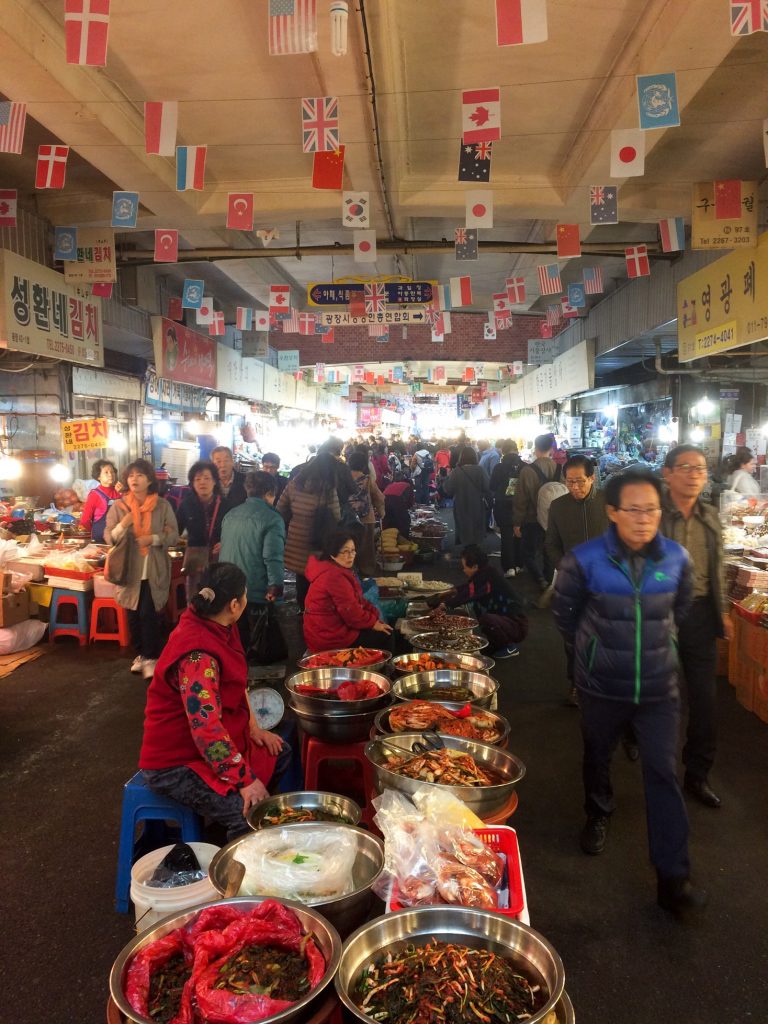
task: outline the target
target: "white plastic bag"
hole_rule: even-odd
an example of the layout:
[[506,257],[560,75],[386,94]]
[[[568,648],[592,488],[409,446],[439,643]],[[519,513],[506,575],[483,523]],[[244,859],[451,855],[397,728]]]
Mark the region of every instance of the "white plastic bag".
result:
[[31,619],[6,628],[0,628],[0,655],[10,654],[26,650],[34,646],[42,637],[47,627],[47,623],[35,619]]
[[265,895],[297,900],[310,905],[341,897],[354,888],[353,871],[358,849],[357,833],[340,826],[295,829],[271,828],[256,833],[238,847],[235,859],[245,866],[245,874],[239,895]]

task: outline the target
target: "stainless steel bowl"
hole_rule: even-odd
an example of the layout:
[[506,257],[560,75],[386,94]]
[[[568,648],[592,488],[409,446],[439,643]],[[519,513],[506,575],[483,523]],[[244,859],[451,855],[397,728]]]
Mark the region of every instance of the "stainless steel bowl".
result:
[[[308,714],[330,716],[346,716],[380,709],[390,703],[391,681],[385,676],[368,669],[323,668],[302,671],[291,676],[285,681],[293,708]],[[295,687],[301,685],[307,685],[326,690],[332,690],[345,681],[371,681],[377,684],[382,691],[380,696],[354,701],[340,701],[297,693]]]
[[[440,632],[426,632],[412,636],[409,640],[412,646],[422,650],[431,650],[440,646]],[[481,635],[470,632],[460,634],[461,642],[467,644],[467,650],[460,653],[473,654],[488,647],[490,642]]]
[[575,1024],[575,1013],[573,1005],[570,998],[564,990],[561,997],[555,1009],[558,1024]]
[[[488,673],[495,666],[495,662],[492,658],[477,654],[432,650],[427,653],[436,658],[444,659],[450,662],[452,667],[474,672]],[[411,652],[393,658],[390,665],[399,674],[409,674],[419,670],[413,667],[419,657],[423,656],[423,652]]]
[[[361,670],[375,670],[384,666],[391,658],[391,653],[385,650],[370,648],[370,650],[376,650],[380,656],[377,660],[366,665],[352,668],[358,668]],[[300,669],[312,670],[308,664],[318,654],[336,654],[342,651],[350,650],[350,647],[321,652],[315,652],[315,654],[308,655],[299,660],[297,664]],[[317,671],[317,668],[312,671]]]
[[[190,923],[206,906],[241,905],[247,910],[264,902],[264,897],[246,897],[222,900],[202,905],[179,914],[172,914],[162,919],[151,928],[141,933],[125,946],[116,959],[110,973],[109,983],[112,999],[126,1017],[137,1024],[154,1024],[153,1020],[138,1013],[133,1009],[124,994],[125,975],[131,960],[140,950],[174,930]],[[294,901],[280,900],[281,904],[292,909],[299,919],[305,931],[312,934],[326,961],[326,972],[319,984],[307,995],[286,1010],[264,1019],[263,1024],[287,1024],[292,1021],[303,1021],[308,1019],[308,1011],[330,984],[337,971],[341,953],[341,939],[335,928],[317,911]]]
[[349,715],[336,715],[308,713],[301,710],[295,705],[293,695],[290,695],[287,702],[289,707],[294,711],[300,728],[307,734],[328,743],[351,743],[363,741],[369,738],[377,712],[382,709],[378,706],[369,711]]
[[361,808],[350,798],[337,794],[319,791],[297,791],[295,792],[275,794],[252,806],[246,814],[246,819],[251,828],[257,831],[262,829],[275,827],[265,821],[266,816],[291,808],[298,808],[312,810],[320,810],[347,818],[348,822],[338,822],[342,824],[358,825],[361,817]]
[[487,911],[445,906],[413,908],[393,913],[363,925],[345,941],[338,972],[334,981],[337,993],[346,1011],[354,1019],[372,1024],[373,1019],[361,1011],[351,997],[363,971],[371,961],[390,953],[396,953],[405,945],[432,938],[490,950],[509,959],[529,980],[545,985],[549,998],[544,1006],[527,1020],[526,1024],[541,1022],[556,1008],[564,993],[565,971],[559,955],[545,938],[529,927],[513,919]]
[[[510,731],[510,724],[506,718],[494,712],[482,709],[493,721],[500,732],[499,738],[489,745],[500,747],[506,747]],[[374,722],[377,733],[383,735],[399,735],[402,733],[391,728],[389,719],[394,708],[402,705],[396,704],[392,707],[386,708],[377,713]],[[442,701],[434,701],[450,711],[457,712],[466,706],[463,702],[450,702]]]
[[426,672],[420,672],[405,676],[392,683],[392,692],[396,701],[413,700],[418,694],[421,699],[431,699],[426,691],[439,687],[464,687],[475,693],[469,702],[482,708],[490,708],[494,697],[499,688],[499,682],[486,674],[462,670],[442,669]]
[[[455,620],[454,622],[446,621],[443,623],[447,628],[464,633],[470,633],[479,628],[479,624],[477,620],[471,616],[458,614],[450,617]],[[409,627],[420,632],[430,632],[440,628],[435,622],[430,620],[429,614],[423,614],[419,616],[414,616],[408,620]]]
[[388,753],[392,753],[392,747],[398,747],[407,753],[411,751],[413,743],[422,741],[422,732],[408,732],[371,740],[365,747],[364,752],[373,769],[377,790],[380,794],[386,788],[398,790],[410,796],[426,785],[451,792],[482,818],[492,815],[507,804],[516,785],[525,775],[525,766],[516,757],[498,747],[446,735],[441,737],[446,748],[467,752],[479,763],[500,773],[506,780],[495,785],[478,787],[468,786],[451,786],[411,779],[385,768],[384,762]]
[[[353,888],[350,893],[332,900],[311,903],[312,910],[321,913],[341,934],[347,934],[365,919],[374,897],[372,886],[382,873],[384,865],[384,849],[382,840],[360,827],[342,824],[326,823],[302,823],[279,827],[293,834],[300,834],[301,830],[314,829],[327,830],[339,834],[340,830],[357,835],[358,851],[353,870]],[[210,863],[208,871],[210,880],[219,893],[223,893],[227,883],[229,867],[237,850],[252,839],[252,835],[244,835],[233,841],[219,851]]]

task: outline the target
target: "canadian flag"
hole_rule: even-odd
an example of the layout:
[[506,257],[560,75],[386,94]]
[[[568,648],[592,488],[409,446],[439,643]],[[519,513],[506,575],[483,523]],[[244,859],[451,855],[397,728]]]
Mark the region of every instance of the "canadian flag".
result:
[[355,262],[375,262],[377,258],[377,253],[376,234],[375,230],[356,230],[354,233],[354,258]]
[[0,227],[16,227],[17,219],[17,190],[0,190]]
[[35,188],[40,189],[63,189],[65,184],[67,162],[69,153],[69,146],[43,145],[38,147]]
[[632,129],[630,130],[617,130],[611,131],[611,164],[610,171],[611,177],[618,178],[634,176],[642,176],[644,172],[645,146],[645,131]]
[[250,193],[229,193],[226,225],[227,229],[239,230],[252,232],[254,224],[254,195]]
[[65,0],[65,11],[64,15],[65,29],[66,60],[68,64],[92,66],[106,66],[106,62],[110,9],[110,0]]
[[212,297],[208,297],[204,296],[200,307],[196,311],[196,323],[199,325],[212,325],[214,321],[214,316],[213,301]]
[[155,229],[154,262],[178,262],[178,230],[172,229]]
[[646,276],[650,276],[650,270],[648,252],[646,244],[625,248],[625,254],[628,277],[632,279]]
[[269,311],[273,310],[278,311],[290,309],[290,285],[271,285],[270,290]]
[[178,119],[178,101],[147,101],[144,105],[145,129],[145,152],[152,155],[175,156]]
[[219,336],[225,334],[225,328],[224,315],[223,311],[214,311],[209,326],[209,336]]

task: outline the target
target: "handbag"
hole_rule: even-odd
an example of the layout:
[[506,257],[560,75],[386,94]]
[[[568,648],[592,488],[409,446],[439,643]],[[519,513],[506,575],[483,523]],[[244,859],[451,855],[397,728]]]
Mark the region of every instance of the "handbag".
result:
[[211,542],[221,499],[217,497],[208,528],[208,546],[186,546],[182,567],[182,573],[186,575],[201,573],[207,568],[212,559],[210,551]]
[[312,527],[310,533],[310,546],[315,550],[321,550],[328,536],[338,525],[331,510],[327,504],[319,504],[313,514]]
[[129,573],[130,551],[131,546],[128,539],[127,531],[110,549],[107,555],[104,568],[104,577],[106,581],[120,587],[124,586],[128,583]]
[[246,651],[246,658],[249,663],[257,665],[269,665],[287,660],[288,650],[274,607],[270,602],[263,605],[249,605],[246,611],[248,618],[248,627]]

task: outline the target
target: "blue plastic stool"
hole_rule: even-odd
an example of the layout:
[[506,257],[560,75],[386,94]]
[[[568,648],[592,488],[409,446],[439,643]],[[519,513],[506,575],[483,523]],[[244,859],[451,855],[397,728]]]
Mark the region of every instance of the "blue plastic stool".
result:
[[[54,588],[50,609],[49,632],[49,642],[54,643],[56,636],[73,636],[78,638],[80,645],[87,645],[89,636],[89,608],[93,593],[58,588]],[[65,607],[74,607],[76,619],[67,621],[59,619],[59,611]]]
[[[172,799],[153,792],[145,784],[142,773],[138,773],[124,785],[115,895],[115,907],[118,912],[127,914],[130,904],[131,869],[135,858],[135,837],[136,827],[139,823],[149,821],[170,821],[179,822],[182,842],[200,842],[203,838],[202,818],[192,810]],[[160,841],[157,846],[165,845]]]

